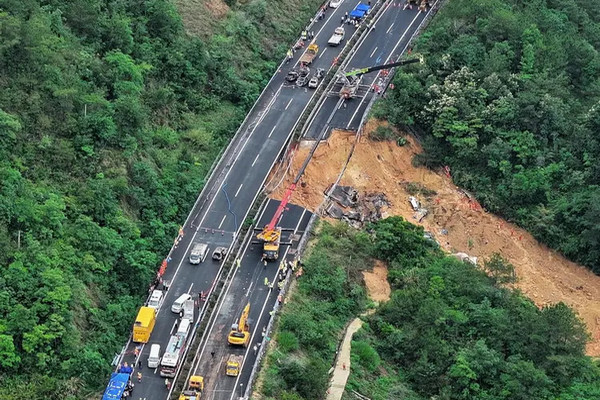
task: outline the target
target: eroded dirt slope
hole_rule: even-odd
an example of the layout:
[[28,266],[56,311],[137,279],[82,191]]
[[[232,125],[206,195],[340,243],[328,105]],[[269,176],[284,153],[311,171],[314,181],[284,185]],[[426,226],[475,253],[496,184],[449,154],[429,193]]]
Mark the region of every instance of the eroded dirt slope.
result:
[[[562,301],[574,308],[585,321],[592,335],[592,340],[587,349],[589,355],[600,356],[600,278],[583,267],[567,260],[559,254],[540,244],[527,232],[481,209],[476,202],[470,202],[466,195],[443,173],[437,173],[425,168],[416,168],[411,165],[412,156],[422,150],[410,137],[408,145],[401,147],[389,142],[373,142],[363,137],[358,145],[340,184],[354,186],[362,194],[373,192],[384,192],[391,203],[389,214],[402,216],[413,223],[418,223],[413,217],[414,213],[407,199],[418,185],[436,193],[427,197],[422,194],[414,194],[431,213],[420,224],[430,231],[448,252],[462,252],[481,258],[487,258],[498,251],[515,266],[518,279],[516,286],[532,299],[539,307]],[[303,178],[304,186],[298,185],[292,201],[313,210],[321,203],[324,191],[338,176],[354,141],[354,133],[334,131],[330,139],[319,147]],[[310,146],[301,146],[295,153],[294,160],[285,180],[271,196],[279,199],[309,152]],[[371,122],[367,125],[366,134],[375,127],[376,122]]]

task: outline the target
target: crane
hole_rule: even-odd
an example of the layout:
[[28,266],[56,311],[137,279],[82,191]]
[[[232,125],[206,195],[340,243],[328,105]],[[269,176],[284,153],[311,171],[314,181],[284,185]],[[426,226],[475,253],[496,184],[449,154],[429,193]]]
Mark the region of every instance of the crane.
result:
[[380,70],[401,66],[418,62],[423,63],[423,58],[421,57],[398,61],[391,63],[374,66],[355,69],[348,72],[342,73],[341,77],[343,85],[340,91],[340,96],[347,99],[353,97],[356,93],[358,89],[360,81],[360,77],[364,74]]
[[238,322],[233,324],[230,332],[228,336],[228,343],[234,345],[240,345],[247,346],[250,338],[250,328],[248,323],[248,319],[250,308],[250,302],[245,307],[242,313]]
[[282,229],[276,226],[288,203],[297,185],[297,181],[294,181],[287,189],[275,213],[269,223],[265,227],[257,236],[257,238],[263,241],[263,259],[270,261],[277,260],[279,256],[280,241]]

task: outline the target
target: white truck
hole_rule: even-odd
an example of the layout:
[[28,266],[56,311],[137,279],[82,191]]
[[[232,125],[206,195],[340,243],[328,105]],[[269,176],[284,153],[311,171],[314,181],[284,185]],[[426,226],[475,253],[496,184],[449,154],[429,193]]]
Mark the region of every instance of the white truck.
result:
[[191,253],[190,251],[189,261],[190,263],[196,265],[201,263],[205,260],[206,256],[208,253],[208,245],[204,243],[195,243],[192,248]]
[[176,334],[171,337],[161,361],[160,375],[163,377],[172,378],[176,376],[177,370],[182,360],[184,352],[192,321],[184,318],[181,321]]
[[328,42],[329,46],[338,46],[343,40],[345,36],[345,31],[343,27],[339,27],[337,28],[336,28],[333,34],[330,38]]
[[194,319],[194,309],[195,303],[193,299],[187,299],[183,304],[182,311],[183,309],[183,315],[182,319],[187,319],[191,321],[195,320]]

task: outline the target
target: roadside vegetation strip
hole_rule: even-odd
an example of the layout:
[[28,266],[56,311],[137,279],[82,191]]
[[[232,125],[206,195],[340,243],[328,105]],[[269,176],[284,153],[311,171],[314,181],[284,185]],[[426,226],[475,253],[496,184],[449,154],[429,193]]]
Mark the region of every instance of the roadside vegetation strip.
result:
[[476,398],[510,399],[593,400],[600,392],[600,369],[583,352],[587,338],[583,324],[569,308],[562,304],[540,310],[518,292],[503,288],[500,283],[511,277],[503,275],[510,270],[500,256],[484,264],[486,271],[442,253],[435,243],[423,237],[423,229],[395,216],[375,223],[364,231],[358,231],[343,224],[324,224],[304,260],[304,273],[297,281],[296,290],[283,308],[261,375],[259,392],[266,399],[316,400],[325,398],[327,386],[327,372],[334,360],[338,341],[343,333],[346,323],[367,307],[360,271],[372,264],[371,257],[375,255],[389,265],[389,278],[393,289],[391,300],[380,306],[373,315],[365,316],[364,328],[353,335],[351,357],[351,374],[345,390],[376,400],[395,398],[423,400],[433,397],[461,400]]

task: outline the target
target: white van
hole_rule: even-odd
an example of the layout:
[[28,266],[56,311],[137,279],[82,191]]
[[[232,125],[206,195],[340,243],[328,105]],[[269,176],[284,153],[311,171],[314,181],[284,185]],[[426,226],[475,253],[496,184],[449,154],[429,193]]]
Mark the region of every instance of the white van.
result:
[[154,368],[158,367],[160,360],[160,345],[158,344],[152,344],[150,349],[150,353],[148,359],[148,368]]
[[188,319],[182,319],[177,332],[176,335],[180,337],[186,337],[190,327],[191,323],[192,322]]
[[152,308],[157,309],[159,308],[161,303],[162,303],[163,297],[163,292],[160,290],[153,290],[152,294],[148,303],[148,307]]
[[189,258],[189,262],[196,265],[199,264],[205,260],[206,256],[208,253],[208,245],[204,243],[195,243],[192,248]]
[[183,293],[180,297],[176,299],[171,308],[171,311],[175,313],[180,313],[183,309],[183,305],[186,300],[192,299],[191,295],[187,293]]

